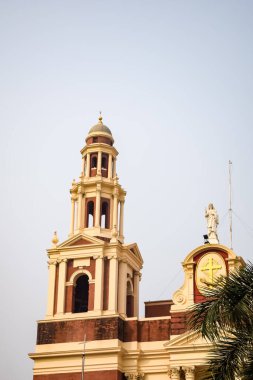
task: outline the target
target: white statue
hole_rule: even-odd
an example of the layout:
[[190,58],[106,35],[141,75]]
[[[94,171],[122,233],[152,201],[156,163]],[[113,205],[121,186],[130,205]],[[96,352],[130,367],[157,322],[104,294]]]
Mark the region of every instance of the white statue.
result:
[[217,232],[217,227],[219,223],[219,218],[217,212],[212,203],[210,203],[205,211],[205,217],[207,220],[208,235],[208,239],[209,243],[214,244],[218,244],[219,242]]

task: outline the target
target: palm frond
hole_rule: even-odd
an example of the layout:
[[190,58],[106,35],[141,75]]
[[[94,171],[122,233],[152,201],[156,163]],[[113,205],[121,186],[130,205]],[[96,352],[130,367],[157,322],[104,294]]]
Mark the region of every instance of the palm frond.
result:
[[204,302],[197,304],[190,310],[189,325],[192,330],[199,331],[202,335],[204,337],[214,342],[221,335],[226,335],[226,332],[235,329],[244,331],[246,329],[252,328],[253,324],[253,265],[250,263],[244,267],[236,270],[227,277],[219,277],[212,288],[207,288],[203,289],[203,293],[206,298]]

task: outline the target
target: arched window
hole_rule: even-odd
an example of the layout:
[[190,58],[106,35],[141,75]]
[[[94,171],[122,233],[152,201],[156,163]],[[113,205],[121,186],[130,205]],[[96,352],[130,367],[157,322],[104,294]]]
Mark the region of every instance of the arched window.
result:
[[92,201],[88,201],[90,202],[87,202],[86,225],[87,228],[89,228],[94,226],[94,202]]
[[102,158],[102,169],[107,169],[107,165],[108,167],[107,162],[107,155],[103,155]]
[[74,287],[73,307],[73,313],[77,313],[86,312],[88,311],[89,289],[89,279],[87,275],[85,274],[86,275],[82,275],[77,279],[75,289]]
[[97,168],[97,156],[92,156],[91,163],[91,168]]
[[104,177],[108,177],[108,154],[102,154],[101,169],[102,167],[102,176]]
[[127,283],[127,292],[126,307],[126,311],[127,317],[133,317],[134,313],[134,299],[132,283],[130,281],[132,280],[128,280]]
[[101,224],[100,222],[101,228],[109,229],[110,228],[109,211],[109,205],[108,201],[102,201],[101,212]]

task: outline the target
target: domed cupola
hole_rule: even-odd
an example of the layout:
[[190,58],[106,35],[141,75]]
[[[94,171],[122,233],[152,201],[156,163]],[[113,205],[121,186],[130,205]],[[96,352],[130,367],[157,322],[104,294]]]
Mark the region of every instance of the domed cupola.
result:
[[110,130],[107,126],[103,124],[103,119],[100,112],[100,115],[98,119],[98,123],[92,127],[89,131],[86,141],[87,145],[93,144],[96,143],[102,143],[107,144],[112,146],[114,142],[111,131]]

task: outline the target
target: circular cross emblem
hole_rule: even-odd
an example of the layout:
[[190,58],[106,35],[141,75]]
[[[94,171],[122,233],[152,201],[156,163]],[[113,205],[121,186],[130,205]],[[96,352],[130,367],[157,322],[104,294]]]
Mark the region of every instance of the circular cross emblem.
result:
[[206,287],[212,287],[215,281],[215,279],[221,275],[226,276],[227,273],[226,268],[225,262],[223,258],[220,254],[216,253],[207,253],[198,261],[196,269],[196,283],[198,288],[200,292]]

